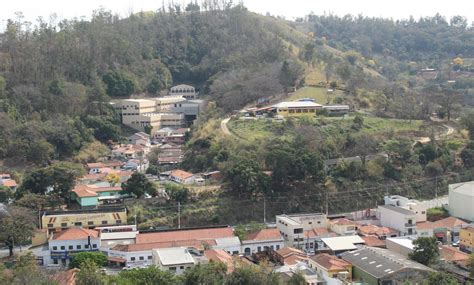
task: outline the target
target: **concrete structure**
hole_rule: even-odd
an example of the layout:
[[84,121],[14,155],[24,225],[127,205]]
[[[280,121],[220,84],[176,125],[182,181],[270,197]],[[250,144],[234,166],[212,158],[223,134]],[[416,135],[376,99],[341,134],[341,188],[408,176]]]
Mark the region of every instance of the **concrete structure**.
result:
[[184,273],[186,269],[190,268],[198,264],[203,264],[208,262],[207,258],[198,252],[181,247],[179,248],[153,249],[152,253],[153,259],[153,263],[158,267],[163,270],[167,270],[175,274],[180,275]]
[[83,185],[85,184],[78,185],[71,191],[71,195],[72,199],[76,201],[82,208],[95,208],[101,204],[116,203],[114,202],[121,201],[124,197],[128,197],[130,195],[122,193],[122,186],[111,186],[106,182],[107,186],[93,185]]
[[276,216],[276,224],[278,229],[285,240],[286,245],[289,246],[299,248],[303,248],[305,244],[305,232],[307,232],[317,228],[322,228],[327,229],[328,225],[327,218],[325,214],[319,213],[314,213],[310,214],[281,215]]
[[330,250],[335,254],[338,254],[346,251],[353,250],[358,248],[358,246],[365,244],[365,242],[362,238],[357,235],[352,235],[354,236],[342,236],[326,238],[322,238],[322,241],[328,248]]
[[407,258],[412,251],[413,253],[414,247],[413,242],[414,238],[406,237],[401,237],[397,238],[387,238],[386,241],[386,248],[391,251],[402,255]]
[[265,229],[250,233],[246,235],[244,240],[241,240],[242,244],[243,254],[248,255],[264,251],[268,249],[277,250],[284,247],[284,240],[280,233],[279,229],[273,228],[275,229]]
[[334,232],[339,235],[353,235],[357,234],[358,227],[359,225],[353,221],[345,218],[337,218],[339,219],[334,219],[329,221],[329,224],[330,230]]
[[150,147],[151,143],[150,139],[150,135],[146,133],[142,132],[138,132],[128,137],[128,140],[130,144],[141,145],[145,146]]
[[331,280],[335,279],[343,280],[349,282],[352,280],[352,264],[335,256],[325,253],[321,253],[310,257],[308,261],[311,268],[315,269],[318,274],[323,277],[323,278],[328,284],[332,284]]
[[409,210],[415,213],[416,215],[416,222],[423,222],[427,221],[426,214],[427,208],[424,203],[421,202],[417,200],[407,198],[402,196],[397,195],[393,195],[391,196],[385,196],[384,199],[385,205],[391,205]]
[[354,251],[346,252],[341,255],[341,258],[353,265],[353,280],[365,284],[373,285],[386,284],[403,284],[407,282],[411,284],[421,284],[430,273],[434,272],[434,270],[419,263],[412,261],[401,255],[385,249],[365,247]]
[[401,236],[412,235],[416,235],[416,213],[410,210],[403,208],[391,205],[385,205],[383,206],[379,206],[377,210],[381,224],[385,227],[389,227],[399,231]]
[[101,240],[101,248],[106,249],[112,248],[116,245],[120,244],[124,245],[129,244],[134,244],[136,239],[137,234],[139,233],[136,225],[124,225],[122,226],[96,227],[94,230],[99,232]]
[[41,213],[41,228],[46,229],[50,232],[62,230],[73,227],[77,227],[80,226],[86,228],[94,228],[100,226],[104,226],[119,225],[126,221],[127,221],[127,212],[125,208],[114,208],[110,207],[110,208],[88,210],[68,211],[45,211]]
[[312,116],[316,116],[316,111],[322,109],[322,105],[313,102],[307,101],[293,101],[289,102],[281,102],[271,107],[275,110],[277,115],[285,117],[293,117]]
[[303,284],[314,285],[325,285],[325,280],[319,276],[315,270],[309,267],[308,263],[303,262],[299,262],[292,265],[285,265],[275,270],[275,272],[280,274],[280,278],[285,282],[289,281],[294,274],[300,274],[305,280]]
[[451,215],[456,217],[470,221],[474,221],[474,181],[470,181],[468,182],[458,183],[449,185],[449,211]]
[[462,228],[460,231],[460,238],[459,242],[460,248],[466,251],[473,253],[474,251],[474,227],[468,226],[470,227]]
[[175,95],[182,96],[187,99],[193,99],[197,98],[199,94],[199,90],[195,89],[193,86],[182,84],[179,85],[171,87],[170,91],[170,95]]

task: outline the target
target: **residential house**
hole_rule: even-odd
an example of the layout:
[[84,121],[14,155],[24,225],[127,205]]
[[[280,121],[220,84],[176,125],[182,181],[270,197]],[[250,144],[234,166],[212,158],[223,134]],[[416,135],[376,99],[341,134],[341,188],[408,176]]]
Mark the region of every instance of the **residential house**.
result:
[[148,154],[149,150],[147,147],[139,145],[118,145],[113,148],[111,152],[112,152],[112,156],[119,159],[123,159],[127,160],[132,159],[138,159],[143,158]]
[[176,170],[171,171],[169,178],[170,180],[180,184],[184,184],[186,185],[195,183],[194,182],[195,178],[194,174],[181,170],[178,169]]
[[48,243],[50,256],[43,256],[43,265],[58,265],[67,266],[72,258],[74,253],[86,251],[98,251],[101,245],[101,240],[97,231],[76,227],[72,227],[55,234],[51,238]]
[[295,274],[300,274],[306,281],[302,284],[309,285],[324,285],[326,284],[325,280],[320,277],[314,269],[310,268],[308,264],[304,262],[299,262],[292,265],[284,265],[281,267],[276,269],[275,272],[280,274],[280,278],[284,281],[288,282]]
[[330,230],[334,232],[339,235],[353,235],[357,234],[357,232],[359,224],[351,220],[344,218],[339,218],[331,220],[330,219],[329,224]]
[[465,182],[453,184],[449,184],[449,211],[452,216],[463,219],[469,221],[474,221],[474,181],[468,181],[470,182]]
[[45,211],[41,213],[41,229],[48,229],[48,232],[53,232],[79,226],[86,228],[94,228],[100,226],[120,225],[123,221],[127,221],[127,210],[124,208],[119,208],[109,207],[102,209],[96,209],[69,211]]
[[112,186],[108,183],[102,183],[107,185],[102,185],[98,184],[92,185],[87,185],[81,184],[76,186],[71,192],[71,197],[83,208],[95,208],[101,204],[108,204],[120,202],[124,197],[128,197],[128,194],[123,193],[121,186]]
[[297,247],[302,247],[305,251],[310,252],[314,252],[328,250],[327,246],[326,246],[322,240],[324,238],[333,237],[337,236],[337,234],[331,231],[330,231],[326,228],[315,228],[308,230],[304,231],[304,242],[300,245],[297,241]]
[[367,225],[359,226],[358,230],[358,234],[362,236],[375,236],[380,239],[384,240],[389,237],[395,237],[399,236],[399,232],[396,230],[388,227],[384,227],[370,224]]
[[398,195],[394,195],[390,196],[385,196],[384,199],[385,205],[391,205],[409,210],[415,213],[416,215],[416,222],[423,222],[427,221],[426,213],[427,209],[427,206],[423,203],[417,200],[411,199]]
[[361,236],[361,237],[364,241],[366,246],[371,247],[386,248],[386,241],[384,240],[379,239],[377,236]]
[[417,223],[417,236],[435,236],[440,242],[452,244],[451,243],[459,241],[459,234],[462,227],[468,224],[468,223],[462,220],[458,219],[454,217],[449,217],[433,222],[427,222]]
[[[305,242],[309,235],[313,235],[309,231],[322,228],[327,229],[328,225],[327,218],[325,214],[319,213],[310,213],[312,214],[282,215],[276,215],[276,221],[277,227],[284,238],[286,245],[291,247],[302,248],[306,246],[306,243],[308,243],[308,250],[311,242]],[[314,247],[314,241],[313,244]]]
[[210,249],[204,251],[204,255],[210,262],[214,262],[221,263],[225,264],[227,268],[227,273],[229,274],[233,272],[235,267],[234,264],[234,260],[232,256],[227,252],[225,250],[219,249]]
[[469,254],[465,253],[454,247],[446,245],[441,245],[440,247],[439,245],[439,250],[440,256],[442,261],[446,263],[450,263],[454,264],[467,268],[469,264],[470,256]]
[[107,161],[103,162],[86,163],[86,168],[89,174],[107,173],[111,171],[111,170],[118,171],[119,171],[123,164],[123,162],[119,161]]
[[174,95],[181,96],[187,99],[195,99],[197,98],[199,94],[199,90],[195,88],[192,86],[184,84],[179,84],[181,85],[174,86],[170,88],[170,95]]
[[260,252],[269,249],[274,250],[278,250],[285,246],[283,237],[281,236],[280,232],[276,227],[271,229],[264,229],[247,234],[243,240],[241,241],[242,245],[243,253],[247,255]]
[[379,216],[380,220],[382,226],[392,228],[400,232],[400,235],[406,236],[407,235],[416,235],[416,220],[417,216],[415,212],[397,206],[391,205],[384,205],[382,206],[378,206],[377,212]]
[[175,248],[154,249],[152,252],[153,258],[153,262],[158,268],[169,271],[175,274],[180,275],[184,273],[188,268],[191,268],[198,264],[204,264],[209,262],[206,257],[200,253],[183,247]]
[[151,146],[151,142],[150,135],[144,132],[138,132],[128,137],[129,144],[147,146],[145,147],[149,147]]
[[277,259],[281,264],[286,265],[293,265],[299,262],[304,262],[308,260],[307,254],[304,252],[298,249],[290,247],[284,247],[277,250],[276,249],[275,255]]
[[162,141],[168,136],[172,133],[173,129],[168,127],[157,130],[154,134],[154,138],[159,140]]
[[411,284],[421,283],[431,273],[435,271],[428,267],[414,261],[408,259],[402,255],[390,251],[386,249],[365,247],[353,251],[342,253],[341,258],[353,265],[353,280],[359,282],[370,285],[389,284],[403,284],[407,282]]
[[474,227],[470,226],[463,228],[460,231],[460,235],[459,244],[460,248],[466,251],[473,253],[474,251]]
[[362,238],[357,235],[352,235],[354,236],[341,236],[325,238],[322,238],[322,241],[326,246],[329,250],[335,254],[339,254],[346,251],[354,250],[365,244],[365,242]]
[[8,188],[13,191],[16,191],[17,187],[18,187],[17,182],[13,179],[12,179],[10,174],[5,173],[1,173],[3,174],[0,174],[0,186],[3,186]]
[[352,264],[348,262],[333,255],[330,255],[326,253],[322,253],[309,257],[309,266],[315,270],[328,284],[334,284],[333,279],[338,279],[346,281],[352,281]]
[[334,115],[332,116],[340,115],[344,115],[348,113],[350,109],[349,105],[326,105],[322,106],[322,108],[327,111],[329,115]]
[[272,109],[274,109],[277,115],[285,117],[293,117],[312,116],[316,116],[316,111],[322,109],[322,105],[318,104],[314,102],[306,101],[290,101],[288,102],[281,102],[277,104],[272,106]]

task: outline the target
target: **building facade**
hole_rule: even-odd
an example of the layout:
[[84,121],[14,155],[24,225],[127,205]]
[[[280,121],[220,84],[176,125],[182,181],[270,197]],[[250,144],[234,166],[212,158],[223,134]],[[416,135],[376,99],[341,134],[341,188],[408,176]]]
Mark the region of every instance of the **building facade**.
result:
[[326,214],[316,213],[311,214],[287,215],[280,215],[276,216],[276,221],[277,227],[283,237],[284,237],[286,245],[291,247],[302,248],[305,242],[305,233],[312,230],[316,228],[322,228],[327,229],[328,225]]
[[382,206],[379,206],[377,210],[382,226],[392,228],[400,232],[400,236],[412,235],[416,235],[416,220],[417,216],[415,212],[399,207],[391,205],[386,205]]
[[470,181],[468,182],[458,183],[449,185],[449,211],[451,215],[456,217],[470,221],[474,221],[474,181]]

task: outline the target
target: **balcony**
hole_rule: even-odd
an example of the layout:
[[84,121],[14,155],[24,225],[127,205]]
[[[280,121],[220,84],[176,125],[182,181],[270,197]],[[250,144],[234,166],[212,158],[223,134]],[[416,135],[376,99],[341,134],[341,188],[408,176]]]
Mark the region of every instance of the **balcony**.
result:
[[416,224],[412,223],[405,223],[405,227],[416,227]]

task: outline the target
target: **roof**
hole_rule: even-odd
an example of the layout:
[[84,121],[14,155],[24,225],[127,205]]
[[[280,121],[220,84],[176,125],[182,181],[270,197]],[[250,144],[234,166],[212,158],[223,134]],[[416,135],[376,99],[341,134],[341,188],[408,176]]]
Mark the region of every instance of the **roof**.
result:
[[379,206],[379,208],[382,208],[399,213],[405,215],[417,215],[412,211],[408,210],[404,208],[399,207],[392,205],[381,205],[383,206]]
[[303,261],[303,262],[308,260],[306,256],[298,255],[292,255],[285,257],[283,260],[283,264],[288,265],[294,265],[299,263]]
[[321,253],[323,254],[318,254],[314,256],[310,257],[310,259],[328,271],[339,270],[347,270],[347,267],[352,267],[351,263],[348,262],[344,260],[337,258],[336,256],[330,255],[326,253]]
[[468,223],[464,221],[454,217],[451,216],[434,222],[421,222],[416,224],[418,230],[419,229],[439,229],[443,228],[448,229],[453,229],[453,228],[468,224]]
[[358,230],[360,234],[362,234],[368,236],[372,235],[381,236],[385,236],[398,233],[395,229],[373,225],[366,225],[362,226],[359,226]]
[[326,237],[337,236],[337,234],[328,230],[327,228],[312,228],[314,229],[304,231],[304,234],[305,238],[322,237]]
[[274,228],[270,229],[264,229],[254,232],[250,233],[246,235],[244,240],[242,241],[258,241],[283,240],[283,239],[280,232],[277,228]]
[[362,238],[356,235],[352,235],[354,236],[343,236],[324,238],[320,239],[333,251],[353,250],[357,248],[354,244],[364,244],[365,242]]
[[80,270],[76,268],[75,268],[65,271],[57,271],[53,273],[51,277],[52,281],[54,281],[59,285],[75,285],[76,283],[76,275]]
[[322,107],[322,105],[309,101],[284,101],[286,102],[281,102],[273,106],[273,107],[278,108],[311,108]]
[[217,241],[210,239],[212,240],[202,240],[202,241],[194,239],[189,240],[172,241],[168,241],[158,242],[129,244],[125,245],[120,244],[113,247],[112,250],[120,251],[125,252],[150,251],[154,249],[166,248],[181,247],[194,248],[198,250],[204,250],[206,246],[215,246]]
[[280,249],[275,252],[282,257],[291,256],[289,255],[298,254],[304,255],[306,254],[302,251],[298,249],[291,247],[284,247]]
[[413,240],[408,238],[387,238],[387,241],[389,241],[397,244],[401,246],[409,249],[412,250],[414,249]]
[[458,249],[451,246],[443,245],[439,248],[439,251],[442,259],[449,262],[464,262],[469,260],[469,254],[463,252]]
[[193,258],[186,248],[167,248],[165,249],[157,249],[153,250],[159,257],[160,262],[161,264],[167,266],[165,265],[185,264],[194,263],[194,259]]
[[9,179],[1,181],[0,185],[2,185],[6,187],[16,187],[17,185],[16,181],[11,179]]
[[181,84],[171,87],[171,89],[180,88],[193,88],[194,90],[194,87],[190,85],[184,84]]
[[233,229],[229,227],[223,227],[219,228],[211,228],[197,229],[179,230],[158,232],[142,233],[137,234],[136,242],[137,244],[141,243],[160,242],[173,241],[196,240],[214,240],[218,238],[234,237]]
[[52,239],[55,240],[75,240],[86,239],[90,236],[96,238],[98,238],[99,234],[97,231],[93,230],[86,229],[79,227],[71,227],[53,235]]
[[341,258],[349,262],[354,266],[357,267],[378,279],[404,269],[410,269],[433,272],[433,270],[419,263],[410,260],[400,254],[385,249],[365,247],[354,251],[342,253]]
[[474,196],[474,181],[470,181],[468,182],[464,182],[460,183],[452,184],[449,185],[449,191],[450,193],[452,192],[467,195]]
[[357,225],[355,226],[359,225],[355,222],[346,218],[340,218],[336,219],[330,220],[330,223],[333,225]]
[[173,176],[182,179],[186,179],[190,178],[195,175],[194,174],[181,170],[177,169],[179,170],[175,170],[171,171],[170,176]]
[[220,249],[209,249],[211,250],[206,250],[204,251],[204,255],[210,260],[216,262],[220,262],[224,263],[227,267],[227,272],[229,273],[233,272],[234,268],[233,257],[224,250]]
[[73,192],[79,197],[83,198],[84,197],[94,197],[98,196],[97,192],[106,192],[110,191],[114,192],[118,191],[122,191],[122,190],[121,186],[117,186],[111,187],[109,186],[105,187],[101,187],[94,185],[78,185],[71,191]]
[[385,240],[382,240],[380,239],[376,236],[364,236],[362,237],[361,237],[365,242],[366,245],[370,247],[381,247],[385,248],[386,247],[386,243]]

